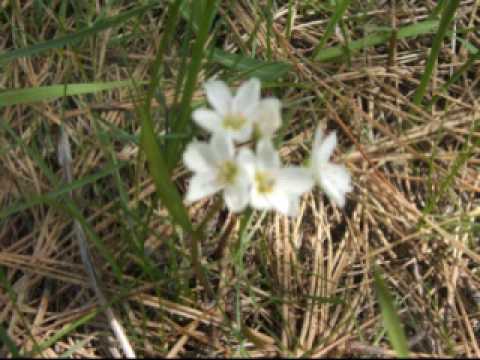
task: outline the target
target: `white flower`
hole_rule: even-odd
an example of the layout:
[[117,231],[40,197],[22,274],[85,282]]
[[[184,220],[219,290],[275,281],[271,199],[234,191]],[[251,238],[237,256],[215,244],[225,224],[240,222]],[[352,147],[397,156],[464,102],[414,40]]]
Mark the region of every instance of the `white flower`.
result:
[[214,110],[203,108],[195,110],[192,115],[193,119],[199,126],[212,133],[225,133],[230,135],[234,141],[243,142],[249,140],[252,133],[253,125],[253,118],[257,110],[257,106],[260,101],[260,80],[253,78],[239,86],[234,97],[228,87],[223,81],[215,80],[209,80],[204,85],[207,98]]
[[184,152],[183,159],[184,163],[188,169],[194,172],[190,182],[186,197],[186,201],[190,203],[201,199],[222,190],[225,201],[229,209],[234,212],[242,211],[248,205],[249,185],[249,180],[244,168],[237,160],[235,156],[235,148],[232,139],[228,136],[220,134],[214,134],[209,143],[195,141],[189,144]]
[[263,138],[257,144],[255,155],[250,149],[242,148],[239,154],[239,160],[245,166],[251,182],[250,197],[250,204],[253,208],[261,210],[267,210],[274,209],[283,214],[291,216],[297,214],[298,208],[299,198],[301,194],[310,190],[314,183],[311,173],[308,169],[297,167],[291,167],[281,168],[280,159],[270,140]]
[[312,153],[311,169],[317,182],[331,200],[342,208],[345,204],[345,193],[352,191],[351,180],[350,175],[345,166],[331,163],[329,160],[336,146],[337,140],[335,132],[330,133],[325,139],[322,130],[317,128],[315,135]]
[[271,138],[281,125],[282,121],[281,118],[281,102],[276,98],[271,97],[260,100],[257,106],[255,113],[253,117],[253,123],[255,135],[259,138],[265,137],[267,138]]

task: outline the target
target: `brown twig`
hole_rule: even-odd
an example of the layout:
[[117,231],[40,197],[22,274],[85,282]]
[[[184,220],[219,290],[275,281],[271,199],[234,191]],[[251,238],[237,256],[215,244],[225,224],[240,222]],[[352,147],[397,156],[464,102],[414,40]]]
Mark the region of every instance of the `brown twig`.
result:
[[[97,275],[89,252],[85,233],[80,223],[76,219],[74,222],[74,233],[76,237],[82,261],[87,272],[90,283],[95,292],[101,307],[104,308],[111,328],[121,347],[124,353],[127,358],[136,358],[135,353],[130,343],[122,326],[116,317],[105,296],[101,288],[100,281]],[[72,161],[71,149],[67,133],[62,126],[58,147],[58,160],[63,169],[66,180],[69,184],[73,180]],[[73,199],[73,193],[71,190],[69,196]]]

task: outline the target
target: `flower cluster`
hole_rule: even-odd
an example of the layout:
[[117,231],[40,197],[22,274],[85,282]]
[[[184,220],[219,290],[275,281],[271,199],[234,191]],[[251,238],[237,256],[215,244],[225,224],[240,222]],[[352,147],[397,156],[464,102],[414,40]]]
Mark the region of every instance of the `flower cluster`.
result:
[[[248,206],[261,210],[269,210],[274,209],[283,214],[291,216],[296,214],[299,206],[299,199],[302,194],[311,190],[315,183],[323,189],[329,198],[339,206],[343,207],[345,202],[345,194],[352,190],[349,172],[344,166],[331,163],[329,160],[336,146],[336,136],[334,132],[325,137],[320,128],[316,131],[311,159],[309,167],[282,166],[280,158],[272,142],[272,137],[281,124],[281,104],[279,100],[271,97],[262,99],[260,93],[261,87],[259,79],[253,78],[239,86],[234,96],[224,82],[210,79],[205,85],[206,98],[213,109],[200,108],[194,111],[192,115],[194,121],[201,127],[212,134],[209,143],[195,140],[188,145],[183,156],[184,165],[193,173],[186,196],[186,202],[193,202],[221,191],[227,206],[232,212],[240,212]],[[252,139],[256,141],[255,151],[245,146],[237,150],[235,144],[244,143]]]

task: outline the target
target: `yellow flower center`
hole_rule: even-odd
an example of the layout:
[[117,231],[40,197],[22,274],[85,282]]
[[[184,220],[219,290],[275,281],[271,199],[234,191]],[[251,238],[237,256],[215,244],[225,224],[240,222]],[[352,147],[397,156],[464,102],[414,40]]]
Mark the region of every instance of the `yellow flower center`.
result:
[[255,182],[258,193],[266,194],[267,193],[271,193],[275,184],[275,180],[269,173],[262,171],[256,171],[255,176]]
[[253,136],[252,136],[255,141],[259,140],[261,138],[262,134],[260,127],[258,123],[254,123],[253,128]]
[[228,160],[225,160],[219,169],[219,173],[218,178],[221,184],[227,185],[228,184],[233,184],[238,173],[238,168],[236,164],[232,161]]
[[223,126],[228,129],[229,128],[235,130],[239,130],[245,125],[246,121],[245,117],[243,115],[235,114],[228,114],[230,115],[226,115],[223,119]]

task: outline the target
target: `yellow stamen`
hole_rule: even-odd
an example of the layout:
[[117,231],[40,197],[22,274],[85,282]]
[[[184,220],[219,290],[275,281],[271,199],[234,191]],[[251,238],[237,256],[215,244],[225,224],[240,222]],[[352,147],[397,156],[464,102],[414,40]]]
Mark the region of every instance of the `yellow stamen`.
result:
[[272,192],[275,183],[275,179],[269,174],[266,172],[260,171],[256,171],[255,175],[255,179],[256,187],[258,192],[263,194]]
[[220,166],[219,170],[219,174],[218,176],[220,182],[225,185],[229,184],[233,184],[238,173],[238,167],[233,161],[227,160]]
[[229,128],[235,130],[239,130],[245,125],[246,121],[245,117],[241,115],[235,114],[228,114],[230,115],[226,115],[223,119],[223,125],[225,128]]

